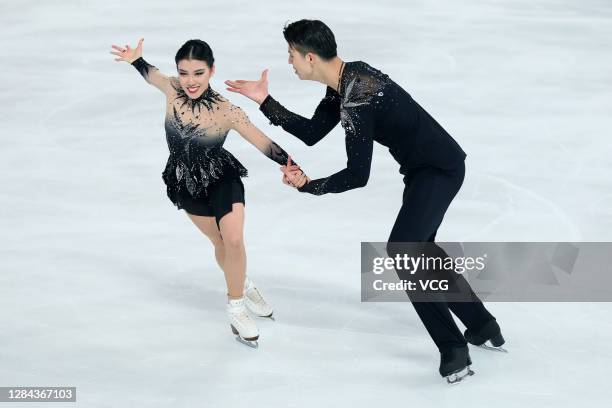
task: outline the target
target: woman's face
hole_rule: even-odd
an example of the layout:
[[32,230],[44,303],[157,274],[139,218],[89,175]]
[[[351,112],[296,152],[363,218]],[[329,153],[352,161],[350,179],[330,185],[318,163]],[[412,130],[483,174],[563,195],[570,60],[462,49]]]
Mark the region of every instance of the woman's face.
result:
[[190,98],[194,99],[199,97],[208,88],[210,79],[214,72],[214,63],[212,68],[209,67],[206,62],[199,60],[193,60],[183,59],[178,62],[177,66],[179,82],[182,88],[188,96]]

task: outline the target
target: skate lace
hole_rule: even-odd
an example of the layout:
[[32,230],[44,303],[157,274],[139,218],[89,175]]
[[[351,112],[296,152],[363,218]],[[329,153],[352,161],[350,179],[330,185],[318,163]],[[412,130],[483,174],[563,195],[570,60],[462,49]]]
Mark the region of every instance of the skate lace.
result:
[[245,323],[247,323],[252,320],[250,316],[246,311],[247,310],[244,310],[237,313],[234,313],[232,316],[235,321],[236,322],[240,324]]
[[247,296],[253,301],[259,303],[263,303],[263,298],[259,292],[257,288],[253,287],[247,292]]

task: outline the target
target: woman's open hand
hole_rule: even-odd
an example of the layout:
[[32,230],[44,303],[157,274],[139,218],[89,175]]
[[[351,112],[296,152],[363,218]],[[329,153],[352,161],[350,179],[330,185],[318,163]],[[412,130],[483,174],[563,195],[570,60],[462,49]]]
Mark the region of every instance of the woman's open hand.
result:
[[118,46],[113,44],[112,47],[115,51],[111,51],[111,54],[118,56],[118,58],[115,58],[115,61],[125,61],[131,64],[133,62],[138,58],[142,57],[142,44],[145,39],[141,38],[138,43],[137,47],[134,49],[127,45],[123,47]]

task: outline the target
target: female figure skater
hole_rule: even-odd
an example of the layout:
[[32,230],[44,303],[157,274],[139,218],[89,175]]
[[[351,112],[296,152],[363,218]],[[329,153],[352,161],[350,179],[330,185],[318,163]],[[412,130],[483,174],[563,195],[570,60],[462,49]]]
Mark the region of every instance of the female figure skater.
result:
[[[228,291],[227,311],[232,331],[242,343],[257,348],[259,334],[256,324],[247,313],[247,309],[257,316],[272,318],[273,310],[246,274],[246,254],[243,239],[244,201],[244,187],[240,178],[247,176],[247,169],[229,152],[222,147],[230,129],[235,130],[269,158],[282,165],[293,163],[287,153],[252,124],[245,113],[211,88],[209,81],[215,70],[212,50],[206,42],[199,40],[189,40],[178,50],[175,60],[179,77],[168,77],[142,59],[142,45],[144,39],[140,39],[136,48],[112,45],[115,61],[125,61],[134,66],[149,84],[153,85],[166,95],[165,131],[170,154],[162,177],[167,187],[167,195],[178,209],[184,209],[197,228],[208,237],[214,246],[216,261],[224,272]],[[291,177],[292,185],[300,188],[307,180],[302,172],[298,177]]]

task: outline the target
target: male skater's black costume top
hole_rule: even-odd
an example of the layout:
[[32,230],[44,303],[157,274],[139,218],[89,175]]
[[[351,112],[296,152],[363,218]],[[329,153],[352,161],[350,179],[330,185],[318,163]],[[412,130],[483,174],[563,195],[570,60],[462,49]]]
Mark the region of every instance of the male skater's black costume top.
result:
[[[362,62],[346,63],[340,82],[339,93],[328,87],[325,98],[321,101],[311,119],[306,119],[287,110],[270,96],[259,107],[274,125],[279,125],[309,145],[317,143],[341,120],[346,133],[347,167],[330,177],[314,180],[299,189],[314,194],[337,193],[366,185],[369,176],[374,140],[388,147],[395,160],[401,165],[400,172],[406,176],[402,205],[388,240],[387,251],[390,257],[407,252],[401,243],[430,242],[435,244],[423,248],[433,255],[447,258],[447,254],[434,243],[436,234],[447,209],[463,183],[465,171],[465,153],[450,135],[405,91],[386,75]],[[467,350],[466,341],[450,314],[450,309],[472,332],[478,332],[494,318],[486,309],[461,275],[450,273],[442,276],[449,279],[449,293],[456,293],[454,288],[461,288],[462,301],[447,301],[446,293],[416,293],[407,291],[413,305],[439,350],[444,353],[451,349]],[[399,279],[412,279],[410,275],[398,272]]]
[[308,119],[289,111],[269,95],[259,107],[274,125],[281,125],[283,129],[299,138],[308,145],[315,145],[341,121],[346,134],[347,167],[329,177],[314,180],[298,190],[317,195],[343,192],[351,189],[365,186],[369,177],[374,140],[387,147],[400,166],[400,174],[409,174],[411,169],[430,166],[443,169],[454,169],[465,159],[466,154],[451,136],[404,90],[385,74],[363,62],[346,62],[340,83],[339,93],[328,86],[325,96],[319,104],[312,118]]

